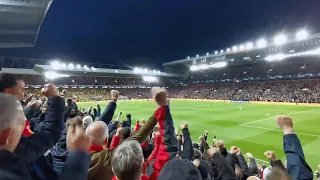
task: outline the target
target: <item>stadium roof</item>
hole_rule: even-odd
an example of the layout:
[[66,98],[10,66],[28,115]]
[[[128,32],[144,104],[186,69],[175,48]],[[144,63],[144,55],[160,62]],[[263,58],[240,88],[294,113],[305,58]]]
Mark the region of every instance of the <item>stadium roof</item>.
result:
[[36,64],[34,67],[34,71],[41,73],[49,72],[51,71],[55,72],[62,73],[74,76],[86,76],[107,77],[133,77],[150,76],[171,77],[183,77],[183,75],[171,73],[167,73],[158,71],[154,71],[150,70],[137,72],[134,70],[112,69],[100,68],[90,67],[86,65],[82,66],[81,65],[77,65],[61,63],[58,67],[54,67],[53,65],[42,65]]
[[[212,61],[216,61],[227,60],[232,61],[234,65],[236,60],[255,60],[257,59],[264,60],[265,57],[271,54],[280,53],[287,53],[292,50],[296,52],[309,50],[312,48],[319,48],[320,42],[320,34],[314,34],[309,36],[302,40],[295,38],[288,39],[285,43],[277,45],[274,43],[267,44],[262,48],[258,48],[249,47],[251,48],[246,48],[247,45],[253,46],[253,43],[249,43],[242,45],[229,48],[225,51],[216,51],[212,54],[208,53],[202,56],[197,55],[194,57],[190,57],[183,59],[165,63],[163,63],[163,66],[166,66],[182,64],[188,64],[207,63]],[[262,43],[258,39],[257,44]],[[277,38],[283,38],[282,36]],[[273,40],[276,41],[276,38]]]
[[28,47],[34,47],[40,27],[53,0],[1,0],[0,3],[0,48],[5,48]]

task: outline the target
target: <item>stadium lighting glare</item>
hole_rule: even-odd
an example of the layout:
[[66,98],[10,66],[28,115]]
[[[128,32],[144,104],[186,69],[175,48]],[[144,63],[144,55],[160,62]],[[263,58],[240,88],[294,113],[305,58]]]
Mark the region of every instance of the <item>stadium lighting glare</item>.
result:
[[287,41],[287,36],[283,35],[285,34],[279,34],[281,35],[277,35],[274,39],[274,43],[277,45],[282,45],[286,43]]
[[77,69],[81,69],[81,65],[79,64],[77,64],[76,67]]
[[190,67],[190,71],[197,71],[198,69],[198,67],[194,65],[193,65]]
[[246,42],[246,49],[250,50],[254,48],[252,47],[254,47],[252,42],[248,42],[247,44]]
[[189,55],[187,58],[188,59],[190,59]]
[[61,63],[60,65],[59,61],[54,61],[50,63],[52,68],[55,69],[60,69],[61,67]]
[[84,69],[86,69],[87,71],[88,67],[87,65],[86,65],[84,65]]
[[305,40],[308,36],[308,32],[307,31],[303,29],[304,30],[299,30],[296,34],[296,39],[299,40]]
[[205,65],[207,64],[203,64],[199,66],[199,69],[204,70],[209,68],[211,66]]
[[210,67],[215,68],[221,68],[227,66],[227,62],[216,62],[218,63],[211,64]]
[[61,68],[66,68],[67,67],[66,63],[61,63]]
[[286,55],[285,55],[281,53],[280,54],[270,55],[265,58],[266,61],[280,61],[284,59],[285,57],[286,59]]
[[115,70],[115,73],[118,73],[118,70]]
[[232,50],[229,48],[227,48],[226,51],[229,52]]
[[71,62],[68,66],[69,69],[74,69],[74,66]]
[[158,69],[157,73],[160,74],[161,73]]
[[69,75],[68,75],[57,73],[53,71],[47,71],[49,72],[45,72],[44,74],[47,79],[51,80],[56,79],[62,77],[69,77]]
[[265,48],[267,45],[267,41],[264,39],[259,39],[257,42],[257,47],[260,48]]
[[91,69],[95,71],[96,69],[96,68],[92,66]]
[[198,53],[196,56],[197,57],[199,57]]
[[243,44],[239,46],[239,50],[242,51],[246,48],[245,47]]
[[143,77],[143,81],[150,82],[158,82],[159,81],[157,77],[151,76],[143,76],[142,79]]
[[213,53],[218,54],[218,51],[216,51]]
[[154,73],[157,73],[157,71],[155,70],[151,71]]
[[210,53],[206,53],[207,57],[209,54]]
[[237,46],[233,46],[232,51],[237,52],[238,51],[238,47]]
[[225,51],[223,50],[219,51],[222,53]]

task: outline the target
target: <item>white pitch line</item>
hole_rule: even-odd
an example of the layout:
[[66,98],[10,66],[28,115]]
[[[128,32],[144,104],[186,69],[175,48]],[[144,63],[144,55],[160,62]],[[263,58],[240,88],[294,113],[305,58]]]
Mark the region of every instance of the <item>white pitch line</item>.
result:
[[[274,118],[275,117],[270,117],[262,119],[261,119],[248,122],[240,124],[238,125],[244,125],[253,123],[263,121]],[[290,115],[302,113],[314,110],[315,109],[310,109],[308,110],[295,112],[287,114],[283,114],[287,116]],[[271,113],[267,113],[266,116],[267,116]]]
[[[269,128],[254,126],[248,125],[240,124],[240,126],[248,127],[252,128],[261,129],[273,131],[278,131],[282,132],[282,130],[278,129]],[[296,132],[294,133],[298,135],[311,136],[316,137],[320,137],[320,135],[310,134],[304,133],[300,133]]]

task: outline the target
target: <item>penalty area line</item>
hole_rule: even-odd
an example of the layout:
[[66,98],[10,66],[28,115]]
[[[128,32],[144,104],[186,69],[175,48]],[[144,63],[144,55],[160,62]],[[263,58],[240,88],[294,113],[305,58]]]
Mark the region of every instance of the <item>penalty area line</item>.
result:
[[[273,118],[275,118],[270,116],[271,113],[267,113],[266,116],[268,116],[268,118],[260,119],[244,123],[238,124],[241,125],[245,125],[257,122],[268,120]],[[287,116],[295,114],[303,113],[308,112],[313,110],[315,109],[308,109],[310,110],[299,111],[287,114],[283,114]]]
[[[270,128],[255,126],[248,125],[242,124],[238,125],[240,126],[252,128],[267,130],[272,131],[278,131],[282,132],[282,130],[278,129]],[[295,134],[300,135],[308,136],[317,137],[319,138],[320,136],[320,135],[319,135],[304,133],[295,132]]]

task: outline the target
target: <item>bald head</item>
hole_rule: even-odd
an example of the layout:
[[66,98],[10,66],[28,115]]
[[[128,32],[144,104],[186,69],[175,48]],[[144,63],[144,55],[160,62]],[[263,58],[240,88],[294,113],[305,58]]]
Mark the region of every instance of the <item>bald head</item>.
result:
[[0,131],[7,129],[14,126],[18,122],[19,118],[19,116],[22,116],[22,110],[21,106],[17,101],[17,99],[13,96],[8,94],[0,93]]
[[108,126],[102,121],[97,121],[92,123],[87,127],[87,128],[85,133],[92,138],[92,143],[96,145],[103,145],[105,144],[105,140],[107,139],[109,134],[108,133]]
[[219,140],[217,143],[217,147],[221,148],[225,148],[225,144],[223,140]]

